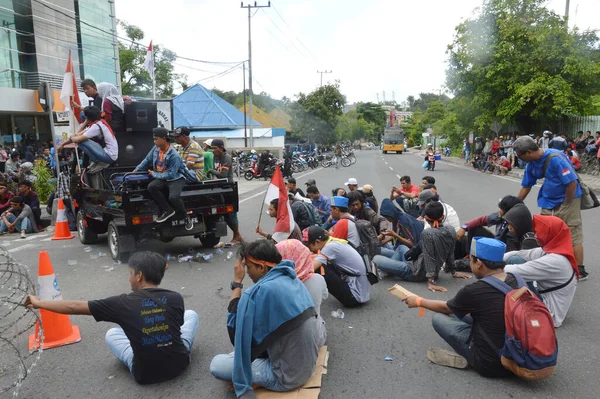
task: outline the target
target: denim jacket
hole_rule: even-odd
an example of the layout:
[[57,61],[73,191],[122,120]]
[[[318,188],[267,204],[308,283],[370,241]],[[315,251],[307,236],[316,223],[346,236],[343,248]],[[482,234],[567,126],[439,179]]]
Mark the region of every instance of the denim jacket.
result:
[[[180,156],[173,146],[171,146],[165,155],[165,162],[167,166],[167,170],[161,173],[154,171],[154,178],[168,181],[177,180],[184,177],[180,170],[185,167]],[[143,161],[135,168],[135,172],[143,172],[150,169],[154,170],[159,154],[159,149],[155,146],[147,155]]]

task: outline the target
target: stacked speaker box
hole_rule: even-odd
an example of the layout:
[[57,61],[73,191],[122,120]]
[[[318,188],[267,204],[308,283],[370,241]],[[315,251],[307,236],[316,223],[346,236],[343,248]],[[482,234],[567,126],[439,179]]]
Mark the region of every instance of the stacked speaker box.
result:
[[125,130],[120,132],[115,132],[119,146],[119,155],[115,166],[131,166],[132,169],[142,161],[154,145],[153,140],[152,130],[158,126],[157,111],[157,107],[156,103],[148,102],[130,102],[125,104]]

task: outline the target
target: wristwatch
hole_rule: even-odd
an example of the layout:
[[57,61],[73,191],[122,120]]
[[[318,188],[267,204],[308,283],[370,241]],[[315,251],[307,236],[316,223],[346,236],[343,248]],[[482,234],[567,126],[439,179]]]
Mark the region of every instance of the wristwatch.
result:
[[237,288],[243,289],[243,285],[244,284],[233,281],[232,281],[230,285],[231,290],[235,290]]

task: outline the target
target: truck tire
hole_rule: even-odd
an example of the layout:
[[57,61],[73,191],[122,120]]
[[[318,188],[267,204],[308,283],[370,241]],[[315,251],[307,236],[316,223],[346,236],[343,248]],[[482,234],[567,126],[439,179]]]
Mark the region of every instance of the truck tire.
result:
[[123,236],[120,229],[113,220],[108,224],[108,242],[109,250],[114,261],[126,262],[129,257],[130,252],[126,252],[121,248],[120,241],[122,240]]
[[250,170],[249,170],[244,173],[244,178],[249,181],[254,179],[254,173]]
[[77,214],[76,220],[78,235],[81,243],[85,245],[93,244],[98,241],[98,235],[89,228],[87,221],[86,221],[82,211],[79,211]]
[[403,151],[399,151],[396,153],[401,154],[403,153]]
[[203,237],[200,237],[200,240],[204,248],[212,248],[217,245],[220,241],[220,237],[218,237],[213,234],[209,234]]

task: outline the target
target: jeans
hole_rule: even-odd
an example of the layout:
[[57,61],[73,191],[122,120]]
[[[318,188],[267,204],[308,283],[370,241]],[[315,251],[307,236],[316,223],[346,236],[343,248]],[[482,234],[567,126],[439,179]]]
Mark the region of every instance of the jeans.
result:
[[92,140],[87,140],[78,144],[79,148],[87,154],[92,162],[102,162],[106,163],[111,164],[115,162],[104,150],[98,143]]
[[[125,334],[122,328],[112,328],[106,333],[105,340],[107,345],[110,350],[121,363],[128,367],[128,368],[133,376],[133,362],[134,354],[129,340]],[[199,324],[199,316],[194,310],[186,310],[184,313],[184,324],[180,327],[181,333],[181,338],[186,349],[190,352]]]
[[465,151],[465,161],[466,163],[470,162],[470,151],[466,150]]
[[[185,209],[184,204],[181,198],[181,193],[185,184],[185,179],[181,178],[180,179],[168,181],[160,179],[155,179],[150,182],[147,188],[152,197],[164,212],[169,212],[174,208],[180,215],[178,216],[183,217],[185,214]],[[169,197],[168,202],[163,192],[167,188]]]
[[490,169],[493,171],[493,165],[494,164],[487,162],[486,161],[482,169],[481,170],[482,172],[486,172],[489,168]]
[[469,340],[473,324],[472,316],[465,316],[462,320],[453,314],[449,315],[438,313],[434,313],[432,320],[432,325],[434,329],[442,339],[448,343],[453,348],[455,352],[467,359],[468,363],[472,365],[473,361],[472,353]]
[[[29,220],[29,218],[25,218],[21,220],[21,222],[16,225],[15,224],[15,229],[20,232],[21,231],[25,230],[25,232],[29,234],[33,232],[33,228]],[[8,231],[8,229],[3,219],[0,225],[0,232],[4,232]],[[17,218],[13,215],[9,215],[11,216],[6,216],[6,219],[11,223],[13,223],[16,219]]]
[[[401,245],[391,254],[389,249],[382,249],[382,255],[377,255],[372,259],[378,269],[393,276],[399,277],[403,280],[408,281],[420,281],[423,279],[414,275],[410,264],[406,260],[404,256],[409,249],[409,248],[403,245]],[[390,253],[391,257],[387,257]]]
[[[251,365],[252,369],[252,385],[257,385],[272,391],[281,392],[289,391],[289,389],[280,384],[273,372],[272,366],[270,360],[268,359],[259,358],[254,360]],[[220,354],[215,356],[212,360],[210,366],[210,373],[216,378],[223,381],[233,381],[234,352],[227,354]]]

